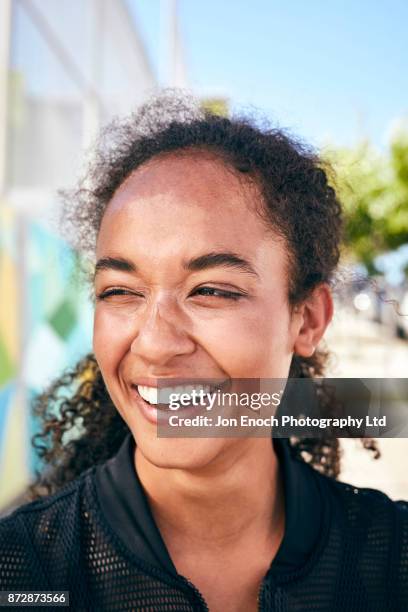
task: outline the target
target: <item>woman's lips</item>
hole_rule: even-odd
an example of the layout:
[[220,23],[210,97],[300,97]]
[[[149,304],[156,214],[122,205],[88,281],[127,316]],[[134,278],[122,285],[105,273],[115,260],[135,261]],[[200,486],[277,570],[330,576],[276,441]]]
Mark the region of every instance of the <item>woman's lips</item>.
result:
[[165,414],[164,411],[160,410],[152,404],[150,404],[142,398],[138,391],[137,386],[133,385],[131,387],[131,396],[134,400],[137,407],[146,420],[152,424],[157,424],[159,420],[162,420],[162,413]]

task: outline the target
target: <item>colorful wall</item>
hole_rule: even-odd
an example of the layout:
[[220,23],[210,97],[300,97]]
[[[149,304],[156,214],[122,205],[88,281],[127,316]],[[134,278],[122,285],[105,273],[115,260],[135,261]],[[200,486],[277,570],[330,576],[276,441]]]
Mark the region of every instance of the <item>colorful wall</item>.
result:
[[71,251],[65,244],[37,222],[20,221],[11,209],[4,206],[0,210],[1,227],[0,238],[0,484],[0,507],[7,504],[24,489],[38,463],[30,446],[30,438],[38,427],[31,414],[31,403],[33,398],[66,367],[72,365],[91,348],[92,320],[92,307],[87,295],[87,288],[82,286],[75,272],[75,260]]

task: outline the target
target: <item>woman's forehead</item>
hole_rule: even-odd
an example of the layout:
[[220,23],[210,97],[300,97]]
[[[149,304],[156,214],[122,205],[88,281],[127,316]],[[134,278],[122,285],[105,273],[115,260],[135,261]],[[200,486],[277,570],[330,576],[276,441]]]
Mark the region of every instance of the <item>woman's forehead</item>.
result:
[[213,159],[183,157],[165,158],[143,167],[132,174],[124,185],[117,190],[104,215],[97,242],[97,257],[103,257],[112,253],[123,254],[127,257],[163,266],[169,261],[184,261],[201,253],[238,253],[246,260],[250,260],[254,266],[264,267],[266,261],[283,249],[282,241],[265,229],[265,223],[255,211],[254,191],[235,177],[234,173],[227,170],[222,162],[215,163]]
[[114,225],[117,232],[129,229],[129,224],[139,232],[148,232],[154,236],[158,232],[178,234],[190,230],[210,239],[213,237],[218,240],[224,236],[241,238],[244,230],[258,239],[266,233],[265,224],[256,212],[260,205],[260,196],[255,187],[246,180],[241,180],[221,162],[213,159],[182,156],[155,160],[133,172],[117,190],[108,205],[102,220],[101,231],[108,226],[112,232]]
[[202,203],[209,202],[211,207],[233,204],[237,207],[240,202],[244,202],[249,206],[254,199],[259,200],[260,193],[257,187],[248,175],[240,175],[219,156],[207,151],[191,151],[162,155],[152,159],[131,173],[116,191],[109,205],[111,208],[137,198],[150,197],[173,194],[183,201],[188,201],[187,194],[194,203]]

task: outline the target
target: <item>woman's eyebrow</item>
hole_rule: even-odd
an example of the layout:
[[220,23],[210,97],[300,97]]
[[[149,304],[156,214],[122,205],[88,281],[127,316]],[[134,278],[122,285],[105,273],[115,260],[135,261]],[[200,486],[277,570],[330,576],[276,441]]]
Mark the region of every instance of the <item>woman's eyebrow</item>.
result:
[[125,258],[119,257],[103,257],[98,260],[95,266],[94,275],[94,279],[98,272],[102,270],[115,270],[129,272],[135,272],[137,268],[133,262]]
[[[254,276],[258,278],[259,276],[253,267],[250,262],[232,252],[211,252],[196,257],[189,260],[183,264],[183,268],[190,271],[199,271],[215,267],[228,267],[233,268]],[[97,261],[95,266],[94,279],[100,270],[115,270],[129,272],[137,272],[137,267],[133,262],[125,258],[119,257],[103,257]]]
[[259,278],[259,276],[250,262],[232,252],[211,252],[191,259],[183,264],[184,268],[191,271],[199,271],[215,267],[228,267],[236,269]]

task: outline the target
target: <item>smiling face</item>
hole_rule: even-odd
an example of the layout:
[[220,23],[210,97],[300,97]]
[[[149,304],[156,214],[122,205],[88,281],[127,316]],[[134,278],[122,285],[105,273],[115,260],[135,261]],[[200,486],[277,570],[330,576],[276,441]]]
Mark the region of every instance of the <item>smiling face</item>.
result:
[[147,163],[132,174],[115,193],[104,214],[97,241],[97,269],[95,284],[94,352],[111,398],[132,432],[140,451],[154,464],[170,467],[203,466],[212,461],[227,448],[243,440],[157,438],[157,427],[135,397],[135,384],[148,385],[158,378],[230,379],[241,378],[286,378],[303,319],[291,314],[288,302],[288,254],[284,241],[268,230],[254,208],[260,197],[254,186],[238,177],[219,160],[198,154],[166,156]]

